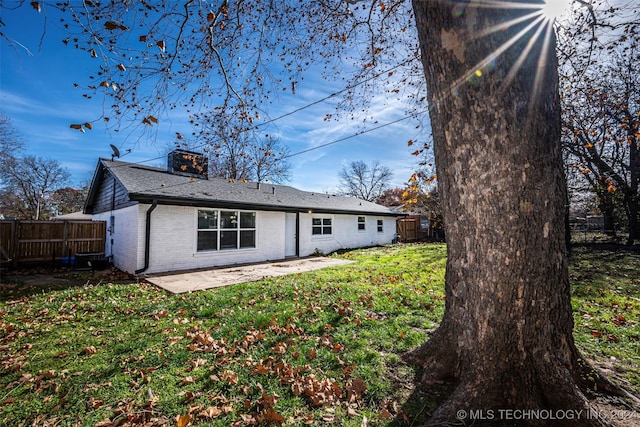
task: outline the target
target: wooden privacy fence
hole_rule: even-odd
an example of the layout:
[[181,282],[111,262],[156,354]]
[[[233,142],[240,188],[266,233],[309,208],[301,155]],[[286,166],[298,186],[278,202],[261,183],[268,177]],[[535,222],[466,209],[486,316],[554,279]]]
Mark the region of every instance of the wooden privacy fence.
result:
[[418,236],[420,227],[420,220],[415,218],[403,218],[396,221],[397,228],[396,232],[401,242],[414,242],[418,240]]
[[421,227],[421,220],[419,216],[411,215],[397,220],[396,225],[396,234],[398,235],[399,241],[404,243],[409,242],[415,242],[428,237],[432,237],[429,230]]
[[24,263],[50,261],[61,258],[72,257],[79,253],[95,253],[104,252],[106,235],[106,221],[71,220],[49,221],[17,220],[7,221],[3,219],[0,223],[0,260],[3,266],[9,265],[15,267]]

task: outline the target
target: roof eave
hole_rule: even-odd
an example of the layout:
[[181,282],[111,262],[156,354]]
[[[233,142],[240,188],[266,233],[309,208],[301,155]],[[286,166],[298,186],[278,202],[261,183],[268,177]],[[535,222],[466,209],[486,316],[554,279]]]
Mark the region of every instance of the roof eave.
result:
[[387,212],[383,212],[368,210],[333,209],[325,208],[318,208],[299,206],[288,206],[241,202],[224,200],[197,198],[176,197],[167,195],[157,195],[142,193],[129,193],[130,200],[142,203],[150,203],[155,202],[162,205],[189,206],[208,208],[219,208],[251,210],[291,212],[310,212],[324,214],[342,214],[365,215],[389,216],[393,217],[407,215],[403,213],[391,211]]

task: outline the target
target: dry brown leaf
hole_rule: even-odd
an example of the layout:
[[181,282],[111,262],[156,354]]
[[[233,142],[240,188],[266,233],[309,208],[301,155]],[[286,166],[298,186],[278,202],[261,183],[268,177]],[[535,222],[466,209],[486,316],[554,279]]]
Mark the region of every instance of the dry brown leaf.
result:
[[235,372],[228,370],[222,371],[221,378],[224,380],[230,385],[236,385],[238,382],[238,376]]
[[200,412],[200,416],[206,418],[214,419],[218,417],[223,414],[223,410],[219,407],[213,406],[209,406]]
[[387,420],[391,418],[391,414],[388,410],[384,409],[380,411],[379,411],[378,415],[380,419]]
[[195,383],[195,379],[191,376],[184,377],[186,378],[181,379],[179,383],[182,385],[186,385]]
[[90,405],[93,409],[97,409],[103,406],[104,405],[104,401],[99,399],[93,400],[95,399],[91,399],[89,403],[90,403]]
[[272,423],[276,423],[282,425],[285,421],[284,417],[280,414],[276,412],[273,408],[270,407],[264,411],[259,415],[259,420],[263,423],[269,424]]

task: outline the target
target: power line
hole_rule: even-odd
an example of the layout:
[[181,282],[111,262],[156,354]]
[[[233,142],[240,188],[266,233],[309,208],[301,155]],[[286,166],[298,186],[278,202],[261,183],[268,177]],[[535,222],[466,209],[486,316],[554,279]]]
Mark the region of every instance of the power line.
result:
[[322,144],[318,146],[307,149],[291,154],[282,157],[277,160],[281,160],[292,157],[312,151],[353,138],[388,126],[401,122],[408,119],[413,118],[419,115],[427,112],[429,110],[423,110],[393,121],[385,123],[375,127],[361,131],[351,135],[332,141]]
[[[389,75],[393,71],[403,66],[412,61],[412,59],[408,59],[392,67],[360,81],[352,85],[348,85],[343,89],[332,93],[320,99],[288,112],[274,118],[258,124],[253,127],[255,129],[262,127],[282,119],[319,104],[350,90],[375,79],[385,74]],[[405,117],[367,130],[361,131],[343,138],[308,149],[285,156],[280,159],[283,159],[291,157],[331,145],[379,129],[416,116],[425,112],[423,111]],[[164,155],[152,158],[138,161],[132,163],[137,164],[147,163],[156,160],[164,159]],[[192,146],[191,149],[198,149],[210,145],[211,141]]]
[[412,59],[408,59],[403,62],[361,81],[356,83],[353,85],[348,85],[343,89],[339,91],[333,93],[323,98],[279,116],[275,118],[259,124],[255,126],[257,128],[274,122],[283,118],[304,110],[313,106],[321,103],[327,100],[343,93],[354,88],[377,78],[387,73],[387,75],[396,69],[410,62]]

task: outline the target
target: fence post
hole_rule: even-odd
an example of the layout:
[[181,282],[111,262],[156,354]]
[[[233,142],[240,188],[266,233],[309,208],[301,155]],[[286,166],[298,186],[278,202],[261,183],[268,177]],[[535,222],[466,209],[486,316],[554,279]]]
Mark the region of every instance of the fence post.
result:
[[19,250],[18,246],[19,232],[19,221],[13,220],[11,224],[11,246],[10,251],[13,262],[13,268],[17,268],[18,264],[18,258]]
[[63,237],[62,248],[62,252],[61,256],[67,252],[68,236],[68,227],[69,221],[64,219],[63,224],[63,234],[62,239]]

